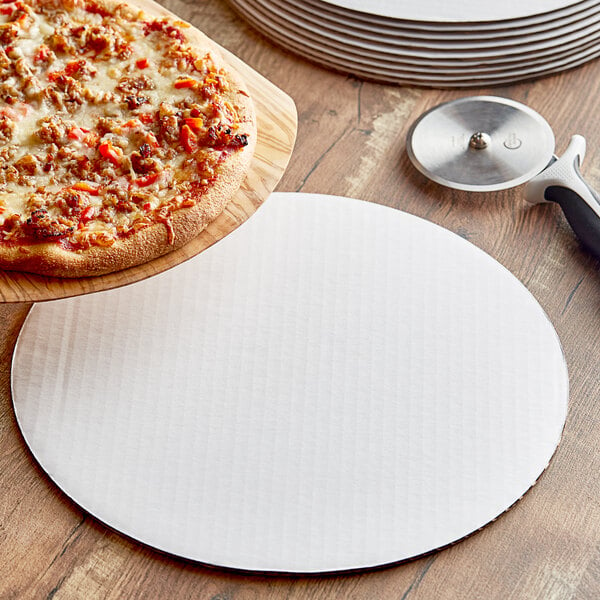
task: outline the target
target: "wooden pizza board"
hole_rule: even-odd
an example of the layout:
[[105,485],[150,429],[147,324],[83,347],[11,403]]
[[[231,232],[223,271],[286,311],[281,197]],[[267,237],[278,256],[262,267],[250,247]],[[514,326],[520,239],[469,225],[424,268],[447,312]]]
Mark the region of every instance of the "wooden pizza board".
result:
[[[286,168],[292,153],[297,133],[297,112],[293,100],[285,93],[227,50],[219,48],[228,63],[236,69],[246,82],[254,101],[257,119],[258,135],[256,148],[250,169],[242,185],[222,214],[196,238],[183,247],[142,265],[101,276],[74,279],[49,277],[14,271],[0,271],[0,302],[35,302],[70,297],[119,287],[140,281],[169,269],[195,256],[226,236],[251,216],[275,188]],[[149,0],[142,0],[144,11],[173,14]]]

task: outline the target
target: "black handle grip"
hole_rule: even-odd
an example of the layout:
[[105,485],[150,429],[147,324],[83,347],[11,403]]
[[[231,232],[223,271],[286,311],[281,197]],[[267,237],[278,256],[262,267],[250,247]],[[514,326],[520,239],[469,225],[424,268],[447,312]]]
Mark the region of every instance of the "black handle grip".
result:
[[599,259],[600,257],[600,217],[590,205],[590,202],[595,202],[600,208],[600,199],[594,190],[585,184],[590,196],[586,200],[573,190],[562,186],[554,185],[547,187],[544,194],[546,200],[558,203],[571,227],[584,246]]

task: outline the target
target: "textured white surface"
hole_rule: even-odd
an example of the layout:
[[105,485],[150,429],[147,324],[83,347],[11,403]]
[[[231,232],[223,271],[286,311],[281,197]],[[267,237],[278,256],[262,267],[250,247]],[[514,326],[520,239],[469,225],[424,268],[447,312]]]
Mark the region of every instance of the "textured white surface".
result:
[[[501,31],[494,31],[482,39],[474,38],[474,34],[485,35],[485,30],[479,30],[477,26],[472,26],[468,34],[459,30],[462,35],[439,40],[432,32],[422,32],[418,35],[413,31],[399,27],[387,31],[374,25],[370,27],[359,28],[352,22],[344,22],[341,17],[329,21],[330,15],[315,10],[302,12],[300,7],[283,7],[279,0],[235,0],[235,4],[245,13],[251,13],[271,28],[277,29],[277,25],[286,27],[294,35],[316,38],[333,45],[380,52],[392,59],[419,57],[443,59],[447,54],[456,59],[464,58],[497,56],[539,51],[549,47],[559,48],[563,45],[576,40],[582,41],[590,39],[598,29],[598,15],[600,4],[569,18],[553,21],[550,28],[547,23],[540,24],[537,29],[507,26]],[[412,51],[428,49],[431,53],[420,55]]]
[[557,334],[534,298],[509,272],[469,242],[426,221],[395,210],[350,199],[306,194],[274,194],[251,220],[208,251],[173,270],[136,285],[99,294],[35,305],[18,340],[13,366],[13,398],[18,422],[33,454],[57,485],[89,512],[116,529],[161,550],[214,565],[272,571],[313,572],[369,567],[412,557],[462,538],[501,514],[532,485],[548,463],[561,436],[568,402],[568,377]]
[[552,12],[577,4],[578,0],[505,0],[501,3],[497,0],[462,0],[458,2],[449,2],[445,0],[422,0],[418,2],[411,0],[321,0],[325,3],[346,9],[379,16],[407,20],[416,20],[438,22],[455,22],[500,21],[528,17]]
[[[576,67],[599,56],[600,23],[599,18],[600,2],[582,2],[551,12],[509,21],[445,22],[395,20],[345,10],[334,4],[315,0],[307,0],[303,3],[283,3],[279,0],[231,0],[238,10],[258,30],[284,47],[324,66],[379,81],[435,87],[475,87],[484,85],[498,85],[551,74]],[[434,10],[433,3],[412,3],[412,10]],[[445,3],[451,11],[461,11],[465,6]],[[492,6],[502,11],[508,4],[494,2]],[[532,3],[518,3],[525,10],[532,10]],[[390,6],[405,6],[405,2],[390,2]],[[480,7],[489,9],[491,5],[482,2]]]
[[[583,0],[566,8],[559,9],[548,13],[542,13],[518,19],[511,19],[509,23],[501,21],[478,22],[474,24],[470,22],[415,21],[378,16],[371,13],[354,12],[320,0],[278,0],[277,5],[309,10],[328,19],[334,17],[341,23],[356,28],[365,28],[375,31],[393,30],[419,32],[423,35],[445,36],[449,34],[462,37],[476,38],[482,35],[506,35],[507,26],[511,30],[523,33],[530,28],[548,27],[566,18],[577,18],[585,12],[599,6],[598,0]],[[273,0],[260,0],[265,4],[272,6]]]

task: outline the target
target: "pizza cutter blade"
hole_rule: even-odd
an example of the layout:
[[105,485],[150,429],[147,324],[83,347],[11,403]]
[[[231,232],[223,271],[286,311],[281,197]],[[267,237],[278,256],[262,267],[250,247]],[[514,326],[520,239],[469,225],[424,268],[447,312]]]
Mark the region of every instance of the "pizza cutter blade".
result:
[[450,188],[478,192],[495,191],[509,188],[528,182],[525,192],[525,199],[531,203],[551,201],[559,204],[574,231],[587,249],[600,258],[600,197],[584,180],[579,170],[585,154],[585,139],[579,135],[574,135],[562,158],[554,155],[554,135],[550,126],[541,115],[525,105],[510,99],[491,96],[477,96],[464,98],[438,105],[418,118],[409,130],[407,141],[407,152],[414,166],[428,178]]

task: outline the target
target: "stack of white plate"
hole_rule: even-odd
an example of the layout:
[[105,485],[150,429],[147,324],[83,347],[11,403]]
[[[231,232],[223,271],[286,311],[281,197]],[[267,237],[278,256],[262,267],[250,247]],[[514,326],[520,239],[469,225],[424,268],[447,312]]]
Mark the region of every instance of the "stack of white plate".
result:
[[287,49],[329,68],[377,81],[438,87],[480,87],[505,84],[547,75],[578,66],[600,55],[600,0],[462,0],[456,3],[445,0],[230,0],[231,4],[252,24],[270,39]]

